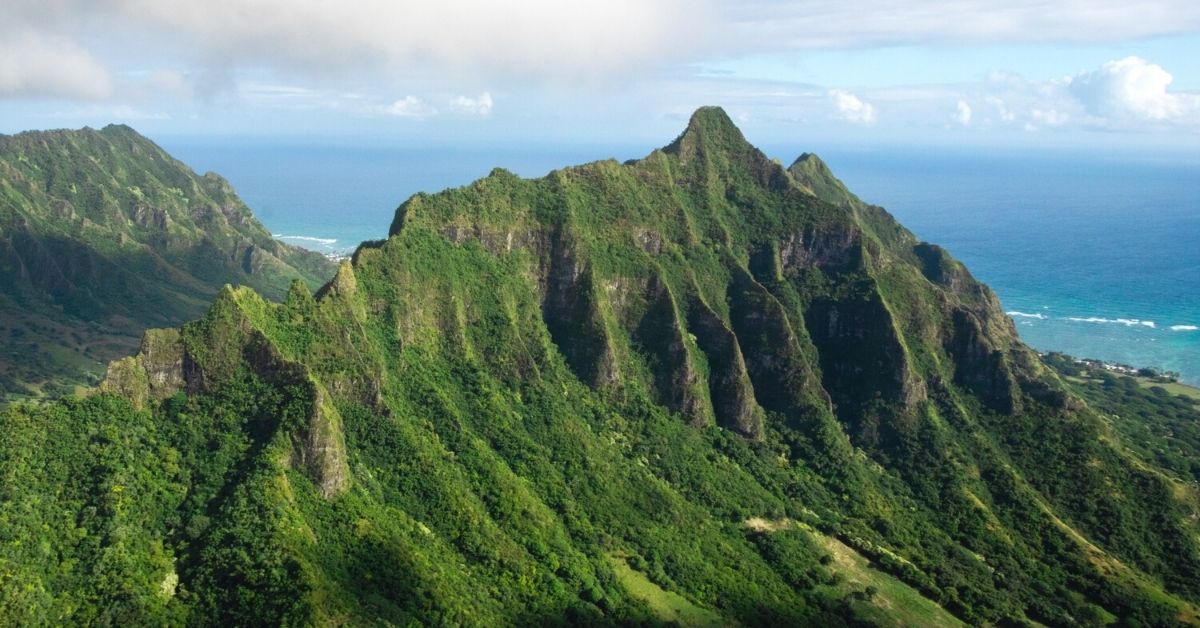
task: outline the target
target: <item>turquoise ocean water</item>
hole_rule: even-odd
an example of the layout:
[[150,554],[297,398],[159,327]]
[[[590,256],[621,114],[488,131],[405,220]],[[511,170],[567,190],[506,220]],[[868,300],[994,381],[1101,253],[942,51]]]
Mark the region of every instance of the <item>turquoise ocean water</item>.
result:
[[[863,200],[884,206],[921,238],[942,245],[966,264],[975,275],[995,289],[1026,342],[1037,349],[1177,371],[1190,383],[1200,384],[1200,157],[1089,153],[1037,153],[943,149],[921,151],[844,149],[818,151],[834,170]],[[255,212],[279,238],[323,252],[350,252],[360,240],[384,238],[396,207],[411,194],[469,183],[499,165],[524,176],[539,176],[556,167],[610,157],[622,159],[644,156],[648,147],[556,147],[522,150],[427,150],[269,143],[221,143],[180,138],[160,143],[198,171],[215,170],[228,178]],[[808,147],[779,146],[766,151],[786,162]]]

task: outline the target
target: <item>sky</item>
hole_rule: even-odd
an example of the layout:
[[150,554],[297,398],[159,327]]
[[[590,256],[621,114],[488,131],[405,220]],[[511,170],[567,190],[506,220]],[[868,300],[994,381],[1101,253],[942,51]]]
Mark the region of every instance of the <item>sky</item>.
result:
[[467,0],[3,0],[0,4],[0,132],[125,123],[153,136],[287,137],[349,142],[468,143],[666,143],[698,105],[722,105],[750,137],[767,141],[801,137],[817,142],[1122,148],[1157,147],[1186,151],[1200,147],[1200,3],[1193,0],[882,0],[581,0],[484,2]]

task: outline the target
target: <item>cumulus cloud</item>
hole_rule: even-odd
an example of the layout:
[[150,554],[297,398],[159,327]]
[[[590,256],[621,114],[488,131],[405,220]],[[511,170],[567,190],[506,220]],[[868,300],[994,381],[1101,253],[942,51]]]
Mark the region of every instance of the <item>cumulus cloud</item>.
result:
[[836,88],[826,90],[824,103],[810,100],[803,105],[794,98],[790,102],[810,109],[832,108],[834,118],[865,125],[879,123],[883,111],[889,126],[909,128],[959,126],[983,131],[1014,130],[1117,130],[1135,132],[1200,131],[1200,93],[1171,90],[1172,77],[1167,69],[1143,59],[1132,57],[1105,62],[1095,69],[1056,79],[1034,80],[1010,73],[994,72],[981,82],[940,85],[894,86],[849,90]]
[[450,100],[449,106],[452,111],[471,115],[482,116],[486,116],[490,114],[493,107],[493,100],[489,92],[484,92],[476,98],[472,98],[465,96],[458,96]]
[[418,119],[430,117],[437,114],[437,110],[419,98],[408,94],[405,98],[397,100],[386,106],[380,108],[380,112],[388,115],[405,118],[411,118]]
[[[982,128],[1005,128],[1032,130],[1059,128],[1076,129],[1117,129],[1129,131],[1150,131],[1156,129],[1200,127],[1200,94],[1170,90],[1173,76],[1165,69],[1138,56],[1108,61],[1096,69],[1053,80],[1030,80],[1014,74],[995,72],[980,84],[956,86],[957,98],[932,96],[926,101],[929,108],[936,99],[941,107],[956,106],[953,119],[960,123]],[[876,93],[869,91],[864,94],[866,98],[877,99]],[[969,102],[981,103],[977,108],[970,108]]]
[[31,97],[84,99],[91,100],[105,98],[113,92],[113,81],[106,68],[86,51],[66,39],[29,32],[7,35],[0,31],[0,97]]
[[876,120],[875,108],[869,103],[863,101],[852,93],[839,89],[829,91],[829,96],[833,103],[836,117],[855,124],[873,124]]
[[1200,110],[1200,96],[1192,94],[1178,94],[1169,92],[1168,88],[1173,81],[1172,75],[1160,66],[1135,56],[1130,56],[1122,59],[1110,61],[1097,70],[1080,74],[1065,81],[1069,90],[1091,114],[1118,122],[1133,120],[1156,121],[1160,122],[1182,120]]
[[970,124],[972,116],[972,110],[968,103],[960,99],[956,104],[956,110],[953,117],[956,122],[962,126],[966,126]]

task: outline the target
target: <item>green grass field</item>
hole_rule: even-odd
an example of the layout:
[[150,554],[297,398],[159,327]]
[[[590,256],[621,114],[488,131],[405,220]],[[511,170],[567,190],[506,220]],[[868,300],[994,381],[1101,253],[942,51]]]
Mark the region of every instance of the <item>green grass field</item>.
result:
[[624,557],[611,554],[608,558],[619,581],[632,596],[645,602],[661,621],[668,622],[675,622],[682,626],[713,627],[736,625],[711,610],[698,606],[683,596],[666,590],[649,580],[647,576],[629,566]]
[[893,576],[872,567],[870,561],[856,550],[835,537],[824,534],[801,522],[787,519],[772,521],[754,517],[743,524],[746,528],[770,533],[793,527],[805,531],[833,560],[826,566],[839,577],[835,584],[821,585],[832,598],[852,598],[851,607],[859,617],[876,625],[925,627],[944,626],[965,626],[962,622],[912,587]]
[[1148,388],[1157,386],[1162,388],[1174,395],[1180,395],[1188,397],[1200,403],[1200,389],[1186,384],[1176,382],[1174,383],[1161,383],[1145,378],[1137,377],[1136,379],[1141,386]]

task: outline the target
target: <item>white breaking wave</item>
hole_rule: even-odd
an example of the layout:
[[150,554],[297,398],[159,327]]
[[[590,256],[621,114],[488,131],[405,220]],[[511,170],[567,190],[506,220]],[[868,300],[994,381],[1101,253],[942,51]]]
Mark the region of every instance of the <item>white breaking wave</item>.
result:
[[1049,318],[1045,315],[1040,313],[1026,313],[1018,311],[1009,311],[1005,313],[1012,317],[1030,318],[1035,319],[1043,320]]
[[323,238],[298,235],[294,235],[272,234],[274,238],[284,240],[297,240],[314,242],[325,245],[330,246],[337,242],[337,238]]
[[1111,319],[1100,317],[1066,317],[1066,320],[1077,322],[1122,324],[1130,327],[1139,326],[1143,326],[1151,328],[1156,328],[1156,323],[1152,321],[1136,319],[1123,318]]
[[1173,331],[1195,331],[1200,330],[1200,326],[1194,325],[1172,325],[1169,329]]

